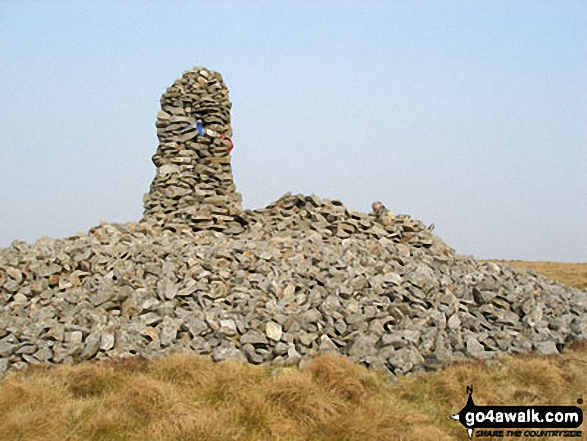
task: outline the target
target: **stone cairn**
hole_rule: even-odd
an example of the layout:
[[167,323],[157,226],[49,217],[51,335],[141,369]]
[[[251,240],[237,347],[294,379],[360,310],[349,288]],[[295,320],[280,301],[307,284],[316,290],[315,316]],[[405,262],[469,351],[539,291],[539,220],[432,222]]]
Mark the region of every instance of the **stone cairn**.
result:
[[0,251],[0,375],[33,364],[55,364],[94,359],[115,359],[132,356],[157,357],[179,352],[197,354],[218,361],[232,359],[277,366],[291,365],[319,353],[336,353],[385,373],[391,378],[433,370],[456,361],[532,351],[556,355],[575,339],[587,339],[587,292],[564,286],[534,273],[458,255],[421,222],[406,215],[394,215],[386,210],[366,214],[350,210],[340,201],[288,193],[263,209],[241,211],[231,174],[228,147],[222,138],[183,129],[199,119],[205,129],[230,137],[228,94],[220,76],[200,67],[187,72],[163,96],[157,122],[160,145],[153,159],[158,169],[146,199],[143,222],[120,224],[103,223],[87,232],[65,239],[43,238],[32,244],[17,241]]
[[[236,233],[242,231],[244,221],[241,217],[241,195],[237,193],[234,185],[230,161],[231,136],[230,115],[231,104],[228,97],[228,91],[220,74],[201,67],[194,67],[173,83],[161,97],[161,109],[157,115],[156,125],[159,147],[152,159],[158,170],[150,188],[150,192],[144,196],[144,222],[151,222],[166,230],[174,232],[187,229],[195,231],[206,229]],[[197,122],[201,123],[202,131],[198,131]]]

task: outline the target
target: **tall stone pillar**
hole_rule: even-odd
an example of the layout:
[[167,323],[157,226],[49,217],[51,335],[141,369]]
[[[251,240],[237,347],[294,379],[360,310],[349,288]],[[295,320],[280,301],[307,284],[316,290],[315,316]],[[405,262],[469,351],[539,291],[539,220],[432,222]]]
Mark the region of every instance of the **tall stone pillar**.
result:
[[236,233],[241,232],[245,221],[240,217],[242,212],[241,195],[236,192],[230,161],[231,138],[230,113],[231,105],[226,87],[220,74],[201,67],[194,67],[173,83],[161,97],[161,109],[158,114],[156,123],[159,146],[152,159],[157,168],[156,176],[152,182],[149,193],[144,196],[144,212],[143,221],[154,223],[164,229],[175,231],[189,229],[196,231],[207,229]]

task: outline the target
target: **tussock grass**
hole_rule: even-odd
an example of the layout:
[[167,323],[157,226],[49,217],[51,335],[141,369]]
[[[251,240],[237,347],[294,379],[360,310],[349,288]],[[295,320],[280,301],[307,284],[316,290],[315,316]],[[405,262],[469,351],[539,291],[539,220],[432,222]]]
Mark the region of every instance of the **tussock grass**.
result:
[[0,440],[255,440],[320,440],[441,440],[464,439],[464,428],[447,417],[464,406],[466,384],[474,385],[476,404],[575,404],[577,399],[587,397],[587,343],[577,342],[559,356],[504,356],[497,362],[478,361],[455,364],[441,371],[416,378],[405,378],[393,385],[380,375],[332,354],[318,357],[299,368],[292,367],[275,370],[271,367],[232,362],[216,364],[194,356],[178,355],[149,361],[135,358],[114,362],[94,362],[45,368],[34,367],[20,372],[12,372],[0,381]]
[[548,278],[579,289],[583,290],[587,289],[587,263],[572,263],[520,261],[492,260],[497,263],[508,265],[515,267],[529,269]]

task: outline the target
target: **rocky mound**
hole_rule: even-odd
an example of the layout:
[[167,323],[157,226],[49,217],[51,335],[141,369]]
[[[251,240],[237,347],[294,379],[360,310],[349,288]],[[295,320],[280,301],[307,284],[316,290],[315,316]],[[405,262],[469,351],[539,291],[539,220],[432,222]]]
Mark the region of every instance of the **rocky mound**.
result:
[[158,119],[160,146],[153,160],[159,169],[145,201],[145,215],[140,223],[103,224],[83,234],[65,239],[42,239],[32,244],[17,241],[0,252],[0,373],[38,363],[55,363],[134,356],[156,357],[179,351],[201,354],[216,360],[234,359],[279,366],[296,362],[318,353],[336,352],[372,367],[382,369],[389,375],[416,374],[460,359],[530,351],[554,355],[573,339],[587,338],[587,294],[525,271],[459,256],[420,222],[404,215],[357,213],[340,203],[311,196],[287,194],[264,209],[243,211],[231,177],[227,94],[219,74],[194,67],[162,97],[162,106],[168,118],[160,113]]

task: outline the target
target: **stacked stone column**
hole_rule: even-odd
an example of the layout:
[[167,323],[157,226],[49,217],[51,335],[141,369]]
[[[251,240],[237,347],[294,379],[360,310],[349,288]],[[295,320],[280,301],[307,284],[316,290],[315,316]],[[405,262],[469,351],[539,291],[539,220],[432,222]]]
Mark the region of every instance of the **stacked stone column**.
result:
[[206,133],[199,135],[194,123],[200,120],[204,128],[230,138],[232,134],[230,123],[230,103],[227,89],[220,74],[201,67],[194,67],[173,83],[161,97],[161,109],[158,114],[156,123],[159,146],[152,159],[157,168],[156,175],[151,185],[149,193],[144,196],[144,212],[143,221],[153,223],[166,230],[177,231],[188,229],[195,231],[206,229],[235,233],[241,232],[245,221],[240,217],[242,212],[241,196],[236,190],[232,173],[228,140]]

